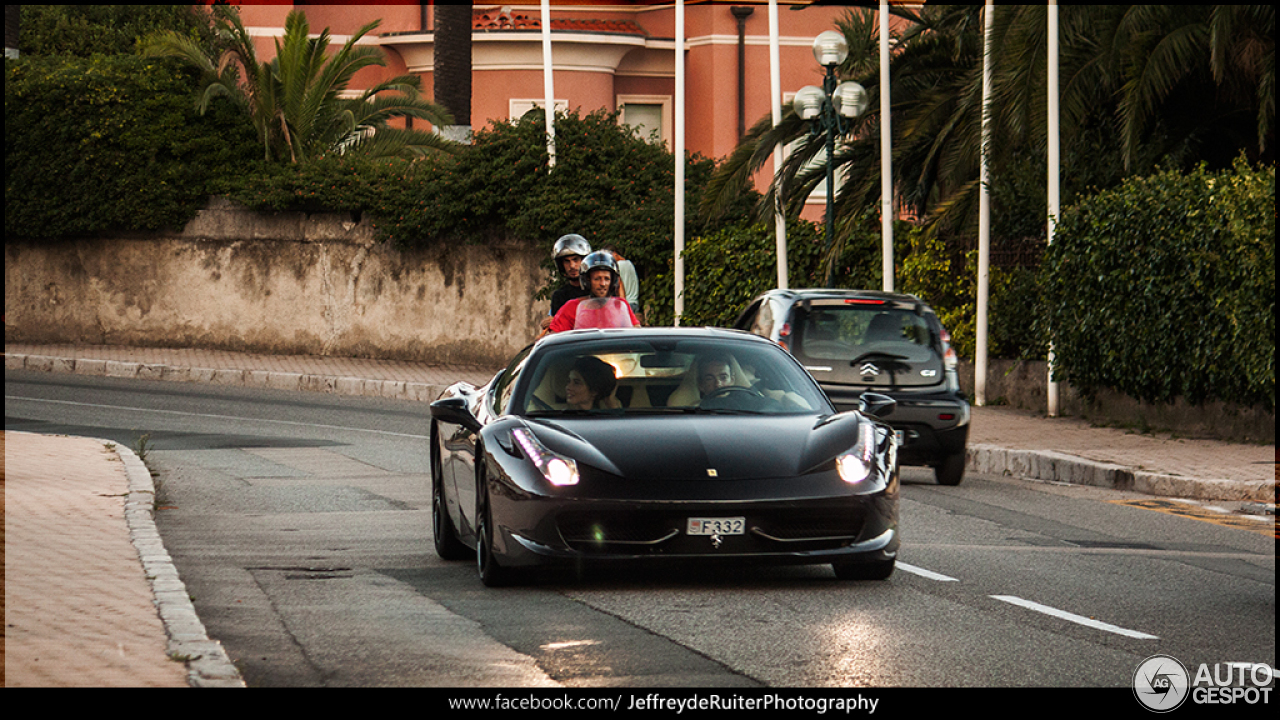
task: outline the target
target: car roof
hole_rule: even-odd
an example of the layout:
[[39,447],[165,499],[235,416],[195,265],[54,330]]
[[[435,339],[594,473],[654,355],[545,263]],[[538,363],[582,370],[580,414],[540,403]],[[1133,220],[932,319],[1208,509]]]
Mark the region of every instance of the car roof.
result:
[[552,334],[540,339],[537,344],[541,346],[568,344],[612,338],[625,339],[675,338],[680,339],[720,339],[744,342],[762,342],[767,345],[774,345],[756,335],[739,330],[711,327],[640,327],[632,328],[598,329],[574,330]]
[[902,308],[910,308],[916,311],[932,312],[926,301],[913,294],[897,293],[878,290],[829,288],[827,289],[776,289],[768,291],[752,301],[768,298],[774,298],[790,305],[807,301],[819,301],[830,300],[839,301],[853,299],[876,300]]
[[915,303],[923,302],[920,298],[912,294],[896,293],[878,290],[829,288],[831,289],[777,289],[769,291],[764,295],[802,300],[807,299],[841,299],[855,297],[859,298],[878,299],[892,302]]

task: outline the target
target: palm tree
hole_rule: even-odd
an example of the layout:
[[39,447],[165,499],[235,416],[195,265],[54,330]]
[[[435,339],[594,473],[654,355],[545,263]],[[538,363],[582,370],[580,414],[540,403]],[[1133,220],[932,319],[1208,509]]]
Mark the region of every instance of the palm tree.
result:
[[287,15],[284,38],[276,41],[276,57],[266,63],[258,61],[253,42],[234,9],[217,6],[214,26],[223,49],[215,56],[190,39],[171,32],[152,37],[144,48],[148,54],[180,57],[200,70],[204,78],[197,105],[203,113],[214,97],[228,97],[247,112],[259,136],[266,160],[284,159],[296,164],[331,155],[359,155],[371,157],[416,157],[431,151],[452,151],[458,146],[434,133],[390,126],[391,119],[419,118],[439,127],[453,123],[446,110],[421,98],[416,75],[397,76],[378,83],[352,97],[346,92],[354,75],[365,67],[386,65],[381,49],[356,46],[357,42],[381,23],[377,20],[362,27],[334,54],[329,57],[330,36],[328,28],[312,39],[305,15],[297,10]]
[[[1274,10],[1269,6],[1095,6],[1063,6],[1060,27],[1064,194],[1117,183],[1125,174],[1149,172],[1161,163],[1228,165],[1243,149],[1264,162],[1274,158]],[[967,232],[976,223],[979,183],[983,25],[980,6],[926,4],[917,15],[901,7],[890,10],[911,22],[899,35],[892,61],[893,169],[898,203],[902,209],[926,220],[933,233]],[[1047,11],[1043,5],[998,5],[994,22],[993,141],[990,150],[994,181],[998,185],[1031,162],[1044,163]],[[703,211],[713,215],[748,185],[779,142],[794,150],[776,174],[759,211],[770,213],[774,195],[780,193],[788,210],[796,214],[826,172],[821,140],[809,135],[807,126],[788,110],[778,128],[762,118],[720,168],[704,200]],[[833,203],[838,223],[875,210],[879,200],[879,101],[874,14],[852,10],[837,24],[849,43],[849,58],[839,70],[840,78],[856,80],[868,90],[870,105],[842,140],[833,159],[846,181]]]
[[1229,155],[1245,146],[1257,160],[1274,144],[1274,5],[1136,5],[1128,7],[1117,28],[1116,60],[1123,65],[1124,79],[1119,107],[1126,160],[1131,161],[1136,148],[1148,138],[1147,132],[1157,124],[1169,136],[1165,143],[1169,154],[1193,155],[1197,148],[1225,139],[1232,144]]
[[444,131],[447,135],[461,141],[465,140],[471,129],[472,62],[471,41],[473,18],[473,2],[435,4],[433,92],[435,101],[448,110],[457,125]]

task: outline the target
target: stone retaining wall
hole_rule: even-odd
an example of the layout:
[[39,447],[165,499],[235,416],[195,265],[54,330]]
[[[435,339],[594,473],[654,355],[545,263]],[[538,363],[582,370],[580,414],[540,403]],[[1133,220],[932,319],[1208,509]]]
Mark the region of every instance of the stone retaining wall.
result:
[[342,215],[309,215],[301,213],[252,213],[217,199],[180,233],[36,243],[5,240],[6,340],[41,343],[63,342],[151,346],[202,347],[271,354],[306,354],[388,358],[436,363],[501,364],[536,335],[536,322],[547,306],[532,299],[544,280],[540,253],[524,245],[452,246],[405,252],[374,241],[371,226]]

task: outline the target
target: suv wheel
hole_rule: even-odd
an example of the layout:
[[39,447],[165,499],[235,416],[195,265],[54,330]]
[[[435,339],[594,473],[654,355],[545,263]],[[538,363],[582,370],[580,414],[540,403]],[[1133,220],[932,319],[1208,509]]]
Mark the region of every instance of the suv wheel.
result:
[[938,484],[946,486],[954,486],[959,485],[963,478],[966,462],[966,451],[961,452],[946,456],[940,464],[934,467],[935,478]]

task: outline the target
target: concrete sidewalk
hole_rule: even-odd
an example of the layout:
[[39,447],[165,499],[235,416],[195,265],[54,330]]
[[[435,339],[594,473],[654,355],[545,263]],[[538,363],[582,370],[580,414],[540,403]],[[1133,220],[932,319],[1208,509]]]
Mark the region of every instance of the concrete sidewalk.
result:
[[[5,687],[88,687],[243,686],[243,681],[219,644],[208,639],[152,522],[153,488],[149,472],[132,451],[102,440],[5,432]],[[1276,461],[1275,446],[1240,445],[1209,440],[1145,435],[1098,427],[1070,418],[1047,418],[1006,408],[974,408],[968,459],[969,472],[1004,474],[1052,482],[1093,485],[1169,497],[1244,504],[1253,512],[1274,514]],[[435,399],[448,385],[461,379],[478,385],[488,381],[497,368],[430,366],[414,363],[311,356],[281,357],[216,351],[67,345],[46,346],[6,344],[5,368],[375,396],[425,402]]]
[[232,687],[244,684],[220,645],[208,638],[153,523],[154,487],[149,471],[132,451],[99,439],[4,432],[4,553],[4,687]]

